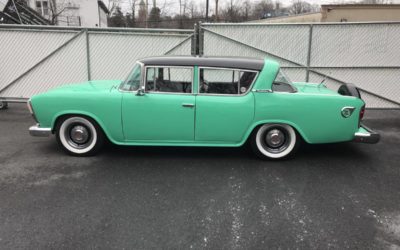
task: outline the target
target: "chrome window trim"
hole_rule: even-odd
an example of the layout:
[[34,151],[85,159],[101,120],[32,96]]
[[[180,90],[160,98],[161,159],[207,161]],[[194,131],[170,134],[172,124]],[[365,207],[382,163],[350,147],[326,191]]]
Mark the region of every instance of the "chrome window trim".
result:
[[[140,88],[143,84],[143,70],[144,64],[140,61],[136,61],[135,64],[139,64],[141,68],[141,76],[139,87],[138,89],[140,89]],[[120,92],[127,93],[127,92],[132,93],[139,91],[137,90],[125,90],[121,89],[121,83],[118,88],[119,93]],[[130,74],[133,68],[132,68],[130,72],[128,73]]]
[[[199,66],[198,69],[198,82],[197,95],[206,96],[224,96],[239,97],[247,95],[252,90],[253,86],[256,81],[258,77],[260,72],[256,70],[249,70],[237,68],[229,68],[215,67],[211,67]],[[222,70],[228,70],[239,71],[239,81],[238,83],[240,87],[240,72],[251,72],[256,73],[256,75],[253,80],[248,89],[245,93],[239,94],[240,90],[238,88],[238,94],[226,94],[200,93],[200,71],[201,69],[205,69]]]
[[[143,85],[140,85],[144,87],[145,93],[150,94],[164,94],[183,95],[194,95],[194,87],[193,89],[194,83],[194,66],[176,66],[172,65],[168,66],[162,65],[145,65],[144,68],[144,74],[142,79],[143,83]],[[192,71],[191,74],[191,92],[189,93],[169,92],[151,91],[146,91],[147,70],[147,69],[148,68],[178,68],[189,69]]]

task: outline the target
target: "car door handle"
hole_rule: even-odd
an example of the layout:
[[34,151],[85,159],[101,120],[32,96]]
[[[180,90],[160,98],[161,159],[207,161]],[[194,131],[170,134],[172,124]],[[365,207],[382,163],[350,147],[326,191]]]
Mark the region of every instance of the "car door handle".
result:
[[195,105],[191,103],[183,103],[182,106],[184,107],[193,108]]

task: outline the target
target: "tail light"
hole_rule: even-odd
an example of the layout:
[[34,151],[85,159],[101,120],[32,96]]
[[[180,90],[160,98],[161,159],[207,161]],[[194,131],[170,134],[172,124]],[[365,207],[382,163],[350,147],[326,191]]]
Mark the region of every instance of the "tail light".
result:
[[361,121],[363,119],[365,111],[365,106],[364,104],[360,110],[359,119]]

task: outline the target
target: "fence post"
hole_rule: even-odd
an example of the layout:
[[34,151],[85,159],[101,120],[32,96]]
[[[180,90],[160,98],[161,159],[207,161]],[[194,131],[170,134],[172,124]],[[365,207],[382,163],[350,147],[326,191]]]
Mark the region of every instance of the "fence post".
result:
[[191,42],[191,55],[194,56],[198,55],[198,25],[196,22],[194,25],[194,29],[193,36]]
[[87,65],[87,77],[89,81],[91,80],[91,76],[90,63],[90,56],[89,39],[89,34],[88,29],[85,29],[86,41],[86,49]]
[[199,56],[203,56],[204,52],[204,31],[202,27],[202,22],[199,22],[198,25],[198,54]]
[[313,24],[310,24],[309,27],[309,39],[308,44],[307,59],[306,78],[306,82],[310,81],[309,80],[310,67],[311,59],[312,40],[313,32]]

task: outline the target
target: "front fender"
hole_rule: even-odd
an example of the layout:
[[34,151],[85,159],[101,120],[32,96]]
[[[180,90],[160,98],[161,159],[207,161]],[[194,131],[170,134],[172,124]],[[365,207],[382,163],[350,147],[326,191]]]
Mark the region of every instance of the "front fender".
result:
[[56,124],[56,123],[60,117],[65,116],[79,115],[88,117],[94,120],[100,127],[103,131],[104,133],[110,141],[116,144],[120,144],[118,142],[123,140],[123,138],[115,138],[116,133],[113,133],[105,124],[99,117],[92,113],[80,110],[65,110],[55,114],[51,120],[51,129],[53,133],[55,132]]

